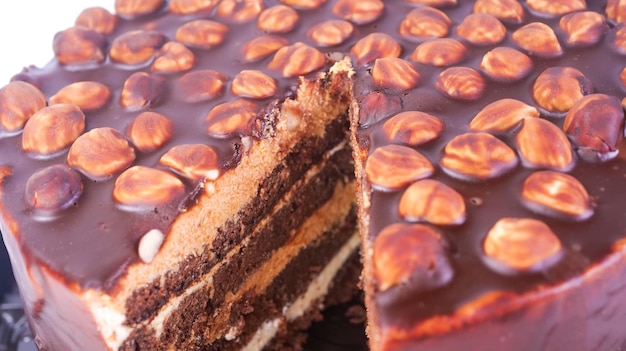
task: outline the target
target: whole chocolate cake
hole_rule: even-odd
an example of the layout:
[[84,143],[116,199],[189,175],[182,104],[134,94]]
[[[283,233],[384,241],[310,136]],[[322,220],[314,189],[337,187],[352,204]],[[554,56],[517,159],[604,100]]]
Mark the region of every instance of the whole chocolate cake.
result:
[[362,261],[370,347],[375,350],[626,350],[626,243],[624,129],[626,101],[626,1],[457,0],[306,0],[117,0],[114,14],[102,8],[85,9],[74,26],[53,36],[54,60],[42,68],[28,67],[0,90],[0,225],[32,329],[41,350],[241,350],[301,348],[303,331],[325,306],[355,295]]

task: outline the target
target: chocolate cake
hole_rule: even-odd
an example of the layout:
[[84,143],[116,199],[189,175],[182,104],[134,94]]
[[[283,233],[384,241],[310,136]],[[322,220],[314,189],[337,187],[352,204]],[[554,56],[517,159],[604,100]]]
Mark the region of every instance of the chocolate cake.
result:
[[617,350],[626,348],[626,300],[620,292],[626,281],[624,194],[624,110],[626,106],[626,1],[407,0],[403,1],[117,0],[114,14],[102,8],[85,9],[73,26],[53,37],[54,60],[42,68],[28,67],[0,90],[0,224],[32,329],[41,350],[291,349],[302,346],[299,332],[319,316],[319,310],[356,293],[360,246],[371,350]]

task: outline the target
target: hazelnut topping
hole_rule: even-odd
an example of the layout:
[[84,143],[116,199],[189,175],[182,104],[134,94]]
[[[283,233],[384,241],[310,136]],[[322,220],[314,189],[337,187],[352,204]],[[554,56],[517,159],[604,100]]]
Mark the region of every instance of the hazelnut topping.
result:
[[152,210],[155,206],[171,204],[175,201],[180,199],[184,192],[184,185],[178,178],[168,172],[143,166],[134,166],[125,171],[116,179],[113,191],[113,198],[119,204],[121,208],[132,211],[137,210]]
[[308,32],[308,36],[317,46],[327,47],[339,45],[345,42],[354,32],[354,27],[350,22],[342,20],[329,20],[327,21],[321,22],[313,26]]
[[301,75],[305,75],[323,67],[326,63],[326,56],[319,51],[311,47],[300,42],[298,42],[292,45],[283,47],[278,50],[272,60],[268,65],[269,69],[279,71],[283,77],[292,77]]
[[187,22],[181,26],[176,30],[175,37],[176,40],[190,47],[208,50],[220,44],[224,41],[229,29],[226,25],[212,20],[195,20],[193,21]]
[[261,12],[258,18],[257,25],[259,29],[269,33],[285,33],[290,31],[295,27],[299,20],[299,14],[293,9],[284,5],[277,5],[266,9]]
[[75,22],[75,26],[81,26],[95,31],[102,34],[111,34],[115,30],[117,22],[117,17],[112,14],[107,10],[101,7],[92,7],[84,10],[80,13]]
[[527,118],[536,118],[540,117],[539,111],[534,107],[515,99],[505,98],[494,102],[486,106],[474,117],[470,123],[470,130],[475,131],[479,131],[501,133],[507,132],[519,125],[521,121]]
[[217,153],[212,147],[202,144],[184,144],[173,147],[158,160],[161,165],[168,167],[175,172],[188,179],[199,181],[200,180],[213,180],[217,179],[220,173],[220,168]]
[[385,89],[397,90],[402,91],[412,89],[418,85],[421,77],[416,68],[409,62],[399,58],[391,57],[384,57],[375,60],[371,71],[373,81],[377,87]]
[[415,61],[423,64],[427,64],[440,67],[445,66],[451,66],[459,63],[467,56],[467,48],[460,42],[454,39],[448,38],[435,39],[429,40],[417,46],[409,58],[411,61]]
[[84,111],[90,111],[99,109],[105,105],[109,101],[111,93],[109,88],[105,85],[101,83],[93,81],[83,81],[70,84],[62,88],[54,95],[50,97],[49,102],[51,104],[72,104],[77,106]]
[[106,49],[106,40],[103,35],[94,30],[83,27],[77,26],[58,33],[54,37],[53,48],[57,61],[63,65],[83,65],[96,64],[104,62],[106,58],[105,47]]
[[42,169],[36,172],[27,180],[25,188],[25,198],[29,206],[36,211],[36,215],[47,217],[55,214],[73,205],[81,195],[83,190],[83,186],[80,174],[72,169],[63,164],[56,164]]
[[399,189],[411,183],[416,180],[428,177],[433,174],[434,168],[430,161],[419,152],[411,148],[404,146],[390,144],[376,149],[371,153],[367,159],[365,166],[365,174],[368,181],[371,182],[374,188],[385,191]]
[[139,114],[128,126],[126,130],[126,134],[137,149],[142,152],[149,152],[158,149],[172,138],[174,125],[172,121],[164,115],[151,111],[147,111]]
[[85,128],[85,115],[77,106],[69,104],[59,104],[46,107],[38,111],[29,119],[25,125],[22,137],[22,149],[37,158],[41,157],[46,158],[55,155],[69,146],[81,135]]
[[164,97],[166,93],[166,84],[164,79],[158,76],[149,74],[144,72],[136,72],[131,75],[124,83],[120,98],[120,105],[130,111],[137,111],[158,104]]
[[552,58],[563,55],[563,50],[553,30],[546,24],[539,22],[532,22],[516,30],[512,35],[512,40],[521,48],[527,51],[531,54],[539,57]]
[[476,13],[483,13],[492,15],[501,20],[508,22],[517,24],[522,23],[525,17],[523,8],[519,1],[515,0],[477,0],[474,5],[473,12]]
[[559,1],[551,0],[527,0],[527,4],[529,8],[540,13],[550,15],[557,16],[566,14],[577,11],[586,10],[587,6],[585,0],[557,0]]
[[488,45],[494,45],[499,43],[506,37],[507,29],[496,17],[490,14],[482,13],[477,13],[466,16],[456,29],[456,34],[460,37],[475,45],[479,45],[483,46]]
[[197,102],[215,99],[222,94],[225,88],[228,77],[225,75],[219,72],[211,70],[196,70],[183,75],[179,78],[178,83],[179,94],[182,99],[187,102]]
[[118,15],[125,18],[132,18],[146,15],[155,12],[161,8],[165,4],[165,0],[115,0],[115,10]]
[[259,70],[242,70],[233,80],[231,87],[233,94],[243,97],[246,97],[258,99],[262,99],[270,97],[276,94],[278,88],[275,80],[271,77]]
[[533,66],[532,60],[525,54],[512,48],[504,47],[497,47],[485,54],[481,62],[480,67],[485,74],[492,79],[499,82],[508,83],[518,81],[524,78],[531,73]]
[[378,19],[382,15],[384,8],[384,3],[380,0],[362,0],[358,1],[348,0],[337,0],[332,9],[333,13],[338,17],[349,21],[358,25],[362,25],[370,23]]
[[190,50],[182,44],[175,42],[168,42],[159,50],[151,67],[152,71],[162,73],[174,73],[186,71],[192,68],[195,62],[195,57],[192,51]]
[[603,16],[595,12],[588,11],[569,14],[564,16],[559,20],[559,28],[566,33],[566,46],[571,47],[585,47],[594,45],[601,40],[608,27]]
[[129,65],[136,65],[145,63],[151,60],[157,51],[168,39],[161,33],[156,31],[140,30],[134,30],[123,34],[114,39],[109,50],[109,55],[113,61]]
[[440,10],[427,6],[419,7],[410,11],[401,22],[398,31],[401,36],[409,40],[418,41],[434,38],[439,38],[447,36],[452,22],[446,14]]
[[169,0],[169,12],[180,15],[184,15],[197,13],[205,11],[208,12],[216,6],[219,0]]
[[437,139],[441,134],[444,128],[443,122],[438,118],[429,114],[419,111],[404,111],[388,119],[383,125],[383,133],[390,141],[415,146],[421,145]]
[[404,220],[415,222],[427,222],[436,225],[459,225],[464,223],[466,218],[466,207],[463,197],[455,190],[443,183],[435,180],[427,179],[421,179],[409,186],[404,192],[400,200],[398,207],[399,214]]
[[277,51],[281,48],[289,44],[288,39],[275,35],[266,35],[258,37],[251,40],[242,46],[243,61],[247,62],[255,62],[269,56]]
[[533,98],[537,104],[548,112],[561,115],[567,112],[572,106],[577,101],[584,96],[593,93],[593,86],[591,81],[585,77],[583,73],[576,69],[571,67],[551,67],[544,70],[536,79],[533,86]]
[[28,83],[19,81],[13,81],[0,89],[0,138],[4,132],[11,134],[21,131],[28,119],[36,112],[46,106],[46,99],[42,92],[36,87]]
[[572,169],[575,163],[573,152],[571,145],[565,134],[554,124],[542,118],[528,118],[523,120],[521,128],[517,134],[515,140],[520,157],[524,166],[531,168],[546,168],[559,171],[568,171]]
[[355,57],[357,66],[363,66],[379,58],[388,57],[399,57],[402,49],[400,45],[390,36],[386,34],[377,32],[368,35],[360,39],[351,49],[351,54]]
[[249,100],[241,99],[236,99],[231,101],[220,104],[214,107],[207,115],[205,119],[208,126],[207,131],[210,135],[220,138],[236,135],[249,135],[251,131],[251,124],[254,118],[257,116],[259,107],[256,103]]
[[468,67],[451,67],[440,73],[439,78],[436,83],[436,89],[448,97],[453,99],[473,101],[482,97],[486,88],[486,84],[484,79],[480,73],[473,69]]

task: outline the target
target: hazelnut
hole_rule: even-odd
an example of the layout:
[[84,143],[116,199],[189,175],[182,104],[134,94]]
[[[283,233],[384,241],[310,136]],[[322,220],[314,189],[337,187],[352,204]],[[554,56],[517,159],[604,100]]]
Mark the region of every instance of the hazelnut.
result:
[[626,55],[626,22],[623,22],[616,25],[613,29],[613,45],[617,52],[623,55]]
[[33,114],[24,126],[24,130],[22,136],[22,149],[26,152],[38,158],[42,157],[47,158],[55,155],[69,146],[81,135],[85,128],[85,115],[77,106],[69,104],[58,104],[46,107]]
[[158,149],[170,140],[173,134],[174,125],[170,119],[163,115],[152,111],[147,111],[139,114],[128,126],[126,130],[126,134],[137,149],[142,152],[149,152]]
[[161,8],[165,4],[165,0],[115,0],[115,10],[117,14],[121,17],[126,18],[134,18],[150,14],[155,12]]
[[416,180],[428,177],[434,173],[434,167],[427,158],[417,151],[409,147],[392,144],[376,148],[368,157],[364,167],[366,179],[371,183],[373,188],[384,191],[390,191],[399,189],[404,187]]
[[313,26],[308,32],[308,36],[317,46],[327,47],[339,45],[345,42],[354,32],[354,27],[350,22],[342,20],[329,20],[327,21],[321,22]]
[[197,181],[204,180],[214,180],[218,178],[220,174],[220,166],[217,153],[213,147],[202,144],[184,144],[173,147],[161,157],[159,163],[186,178]]
[[486,84],[481,74],[472,68],[466,67],[452,67],[446,69],[440,73],[439,77],[436,83],[437,90],[450,98],[460,100],[476,100],[483,96],[486,88]]
[[73,205],[81,195],[83,190],[83,186],[80,174],[72,169],[63,164],[56,164],[42,169],[34,173],[27,181],[25,187],[25,198],[28,206],[34,210],[36,215],[46,217],[51,216]]
[[238,23],[244,23],[257,18],[264,8],[263,0],[221,0],[218,5],[216,11],[217,16]]
[[53,44],[53,48],[57,61],[62,65],[81,65],[98,64],[104,62],[106,58],[105,50],[107,43],[105,37],[94,30],[83,27],[76,26],[57,33],[54,37]]
[[14,134],[21,131],[28,119],[36,112],[46,106],[46,99],[42,92],[36,87],[28,83],[20,81],[13,81],[0,89],[0,126],[2,129],[0,136],[5,132],[10,134]]
[[521,121],[527,118],[536,118],[540,117],[540,113],[536,108],[518,100],[506,98],[494,102],[484,107],[471,121],[469,125],[471,131],[477,131],[501,133],[507,132],[519,125]]
[[531,59],[523,53],[512,48],[504,47],[498,47],[489,51],[484,55],[480,65],[480,67],[485,74],[492,79],[499,82],[508,83],[519,81],[532,72],[533,68],[533,63]]
[[519,1],[515,0],[476,0],[473,9],[473,13],[483,13],[492,15],[501,20],[510,23],[519,24],[524,21],[524,10]]
[[457,5],[457,0],[405,0],[406,3],[416,4],[429,6],[434,7],[445,7]]
[[110,57],[115,62],[131,65],[137,65],[145,63],[151,60],[156,52],[167,40],[164,34],[156,31],[146,30],[134,30],[125,33],[114,39],[109,50]]
[[412,89],[418,85],[421,77],[416,68],[409,62],[399,58],[391,57],[384,57],[375,60],[371,71],[372,78],[376,86],[380,88],[402,91]]
[[367,127],[376,123],[384,119],[385,118],[400,112],[402,109],[402,101],[398,96],[385,94],[385,93],[375,91],[369,93],[359,101],[359,125],[362,127]]
[[563,129],[576,148],[577,153],[582,159],[592,162],[604,162],[612,159],[618,155],[618,144],[622,137],[624,126],[624,111],[618,99],[613,96],[602,94],[590,94],[579,99],[572,107],[567,114],[564,121]]
[[218,4],[219,0],[169,0],[169,11],[175,14],[182,15],[193,14],[201,12],[208,12],[214,8]]
[[233,80],[231,87],[233,94],[243,97],[246,97],[258,99],[264,99],[275,95],[278,89],[276,81],[273,78],[258,70],[243,70],[238,74],[237,74]]
[[566,40],[565,45],[568,47],[584,47],[591,46],[599,42],[608,28],[603,16],[593,11],[584,11],[566,15],[561,18],[559,22],[559,27],[566,35]]
[[351,53],[356,60],[357,66],[363,66],[379,58],[386,57],[399,57],[402,49],[400,45],[390,36],[384,33],[376,32],[377,33],[372,33],[362,38],[354,44],[351,50]]
[[427,222],[436,225],[459,225],[464,223],[466,218],[466,207],[463,197],[456,191],[444,183],[435,180],[427,179],[422,179],[412,184],[405,190],[400,199],[398,207],[399,214],[403,219],[413,222]]
[[111,177],[116,173],[130,166],[135,159],[135,152],[123,135],[116,130],[108,127],[96,128],[89,131],[77,138],[70,148],[67,158],[68,165],[79,171],[94,180],[103,180]]
[[588,9],[587,8],[585,0],[560,0],[556,1],[552,0],[527,0],[527,4],[530,9],[543,14],[557,16],[564,15],[573,12],[580,11]]
[[606,6],[605,11],[607,18],[611,20],[616,23],[626,22],[626,0],[608,0]]
[[332,9],[333,14],[338,17],[358,25],[363,25],[368,24],[378,19],[383,14],[384,8],[384,3],[380,0],[363,0],[359,1],[345,0],[337,0]]
[[279,71],[283,77],[291,77],[305,75],[321,68],[326,64],[326,56],[319,51],[311,47],[300,42],[298,42],[292,45],[282,47],[276,52],[273,58],[268,65],[268,69]]
[[105,35],[110,34],[115,30],[117,22],[117,17],[104,8],[100,7],[92,7],[84,10],[80,13],[75,22],[75,25],[84,27]]
[[626,88],[626,67],[624,67],[620,73],[620,75],[619,76],[623,87]]
[[145,263],[151,263],[160,249],[165,239],[165,235],[161,231],[157,229],[152,229],[142,236],[139,242],[138,247],[138,254],[141,260]]
[[414,41],[420,41],[432,38],[441,38],[447,36],[452,22],[446,14],[440,10],[427,6],[412,9],[404,18],[400,24],[398,31],[400,35],[406,39]]
[[395,115],[387,120],[383,125],[382,129],[384,134],[390,141],[402,143],[413,146],[421,145],[437,139],[441,134],[444,128],[443,122],[438,118],[432,115],[419,111],[405,111]]
[[550,67],[543,71],[537,78],[533,86],[533,98],[538,105],[549,113],[554,114],[561,115],[567,112],[572,106],[577,101],[584,96],[593,93],[593,86],[591,81],[585,77],[583,73],[576,69],[571,67]]
[[57,93],[50,97],[49,102],[51,104],[72,104],[77,106],[84,111],[90,111],[100,109],[109,101],[111,94],[110,89],[105,85],[101,83],[93,81],[84,81],[72,83],[60,89]]
[[524,166],[531,168],[546,168],[558,171],[568,171],[572,169],[575,163],[572,147],[567,137],[557,126],[550,122],[541,118],[529,118],[523,120],[521,128],[516,136],[515,140],[520,157]]
[[205,118],[205,120],[208,126],[207,130],[208,134],[217,137],[228,137],[234,135],[244,136],[250,134],[252,121],[257,117],[259,108],[258,104],[249,100],[241,99],[236,99],[231,101],[220,104],[211,109]]
[[264,35],[251,40],[242,46],[243,60],[246,62],[255,62],[264,58],[274,53],[283,47],[289,44],[287,39],[279,36],[271,35]]
[[299,14],[293,9],[284,5],[276,5],[262,11],[259,16],[257,23],[257,27],[265,32],[274,33],[286,33],[291,31],[295,27],[299,20]]
[[136,72],[131,75],[124,83],[120,99],[120,105],[130,111],[137,111],[147,107],[156,105],[163,100],[166,93],[167,86],[165,81],[163,78],[143,72]]
[[197,102],[215,99],[223,93],[228,77],[225,75],[219,72],[211,70],[197,70],[185,74],[179,78],[177,87],[178,87],[180,97],[187,102]]
[[118,176],[114,184],[113,195],[114,200],[119,204],[121,208],[131,211],[142,210],[152,210],[155,206],[171,204],[178,200],[184,195],[185,189],[183,183],[176,177],[168,172],[143,166],[135,166],[128,169]]
[[522,203],[531,210],[536,212],[563,219],[570,219],[578,221],[586,220],[593,215],[593,209],[590,198],[585,188],[576,178],[567,174],[551,171],[539,171],[533,173],[524,181],[521,196]]
[[553,30],[546,24],[539,22],[532,22],[518,29],[512,33],[512,40],[521,48],[538,57],[551,58],[558,57],[563,55],[563,50]]
[[474,13],[464,18],[462,22],[456,27],[456,34],[460,37],[475,45],[485,46],[486,45],[494,45],[499,43],[506,37],[507,29],[496,17],[490,14],[482,13]]
[[440,38],[429,40],[417,46],[409,58],[412,61],[440,67],[445,66],[451,66],[459,63],[467,56],[467,48],[460,42],[454,39],[448,38]]
[[328,0],[279,0],[281,3],[298,9],[307,10],[311,10],[319,8],[320,6],[324,4]]
[[192,51],[183,45],[177,42],[169,42],[164,44],[157,54],[151,68],[153,72],[166,73],[174,73],[186,71],[192,68],[195,62],[195,57]]
[[518,162],[515,152],[507,145],[502,141],[490,134],[482,132],[476,133],[467,133],[456,136],[446,145],[441,159],[440,164],[445,172],[451,176],[460,179],[473,181],[490,179],[498,177],[515,168]]
[[[416,286],[423,293],[446,285],[453,279],[454,270],[448,256],[444,239],[436,230],[428,226],[420,224],[404,224],[396,223],[385,227],[376,237],[373,244],[372,258],[375,277],[379,291],[384,291],[396,286],[401,287]],[[414,281],[416,284],[407,284]]]
[[501,273],[510,274],[534,272],[544,270],[558,261],[562,253],[562,245],[558,238],[546,224],[538,220],[526,218],[513,218],[508,217],[498,220],[488,233],[483,243],[483,248],[488,264],[493,268]]
[[180,42],[190,47],[208,50],[220,44],[224,41],[229,29],[226,25],[215,21],[201,19],[187,22],[179,27],[176,31],[175,36],[176,41]]

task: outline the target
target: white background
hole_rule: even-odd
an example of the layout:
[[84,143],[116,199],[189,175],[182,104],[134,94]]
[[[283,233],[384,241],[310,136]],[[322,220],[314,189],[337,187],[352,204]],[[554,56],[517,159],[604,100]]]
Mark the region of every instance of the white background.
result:
[[114,0],[1,0],[0,13],[0,87],[6,85],[12,76],[20,72],[24,66],[35,65],[41,67],[48,63],[53,58],[52,41],[55,33],[72,26],[76,18],[84,8],[95,6],[101,6],[113,12]]

